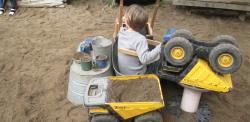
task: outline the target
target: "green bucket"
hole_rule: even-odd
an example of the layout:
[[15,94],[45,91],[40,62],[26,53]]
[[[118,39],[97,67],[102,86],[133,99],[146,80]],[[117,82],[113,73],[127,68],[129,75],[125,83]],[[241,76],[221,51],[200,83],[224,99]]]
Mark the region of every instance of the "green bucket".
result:
[[80,63],[81,65],[81,69],[84,71],[88,71],[92,69],[92,60],[90,55],[86,53],[81,52],[77,52],[76,54],[75,52],[74,58],[73,58],[76,63]]
[[81,67],[83,71],[90,71],[92,68],[92,62],[91,58],[87,58],[85,59],[81,59]]

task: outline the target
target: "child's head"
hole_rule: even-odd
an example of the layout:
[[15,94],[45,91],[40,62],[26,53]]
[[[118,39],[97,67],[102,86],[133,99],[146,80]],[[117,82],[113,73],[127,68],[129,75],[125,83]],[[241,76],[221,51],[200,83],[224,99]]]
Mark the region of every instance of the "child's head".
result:
[[148,16],[147,12],[141,7],[142,6],[136,5],[135,4],[130,6],[126,9],[125,16],[125,22],[127,25],[128,26],[134,30],[137,31],[141,30],[146,24],[148,20]]

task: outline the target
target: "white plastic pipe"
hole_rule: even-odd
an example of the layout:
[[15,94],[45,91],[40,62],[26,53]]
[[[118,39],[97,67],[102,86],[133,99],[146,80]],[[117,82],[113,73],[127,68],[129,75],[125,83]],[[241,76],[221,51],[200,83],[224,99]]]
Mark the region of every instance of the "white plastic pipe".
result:
[[181,103],[181,109],[186,112],[193,113],[197,111],[199,104],[201,96],[201,91],[199,91],[185,87],[184,86],[184,90]]

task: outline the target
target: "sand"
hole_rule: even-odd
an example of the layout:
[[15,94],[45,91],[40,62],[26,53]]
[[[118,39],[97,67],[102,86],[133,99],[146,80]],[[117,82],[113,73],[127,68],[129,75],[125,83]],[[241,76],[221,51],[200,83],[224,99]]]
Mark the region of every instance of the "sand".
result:
[[[80,106],[75,106],[66,99],[68,80],[68,73],[70,60],[73,56],[78,44],[86,37],[99,35],[103,35],[111,39],[114,28],[114,20],[118,12],[118,8],[110,8],[104,5],[101,0],[83,0],[76,4],[67,6],[64,8],[20,8],[14,17],[10,17],[6,14],[0,17],[0,120],[3,122],[41,122],[45,121],[52,122],[87,122],[87,110]],[[207,16],[192,14],[185,11],[176,9],[170,5],[165,5],[159,9],[154,30],[155,39],[161,40],[166,29],[172,27],[183,28],[192,31],[196,38],[206,40],[211,40],[216,36],[222,34],[228,34],[234,36],[237,40],[244,59],[242,66],[233,76],[234,89],[229,93],[225,94],[215,93],[207,93],[203,95],[202,100],[206,100],[213,110],[213,117],[210,122],[248,122],[250,115],[250,97],[248,97],[250,90],[250,80],[249,76],[250,72],[250,53],[249,49],[250,45],[250,23],[241,21],[236,17],[229,17]],[[152,5],[145,8],[149,11],[153,10]],[[166,117],[172,119],[171,115]]]
[[78,52],[74,54],[73,58],[76,60],[81,60],[86,61],[86,62],[91,60],[91,56],[89,54],[85,53]]
[[98,55],[97,57],[96,55],[96,60],[103,61],[103,60],[107,60],[108,57],[105,55]]
[[107,94],[109,95],[109,102],[161,102],[161,93],[160,93],[158,81],[154,79],[144,78],[139,78],[141,79],[131,80],[124,80],[126,81],[116,80],[110,81],[110,89],[109,89]]

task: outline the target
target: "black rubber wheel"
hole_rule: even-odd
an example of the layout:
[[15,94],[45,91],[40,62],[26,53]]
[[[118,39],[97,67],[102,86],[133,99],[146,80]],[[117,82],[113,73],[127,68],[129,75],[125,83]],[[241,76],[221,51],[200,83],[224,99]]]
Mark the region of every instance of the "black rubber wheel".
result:
[[193,53],[193,47],[191,43],[186,39],[181,37],[177,37],[170,39],[164,46],[164,56],[166,60],[170,63],[175,66],[182,66],[186,64],[192,59]]
[[[156,0],[124,0],[124,5],[128,6],[134,4],[145,5],[154,4]],[[120,1],[121,0],[115,0],[117,4],[118,3],[119,5]]]
[[183,29],[181,29],[177,30],[177,31],[173,33],[172,38],[177,37],[182,37],[188,40],[193,39],[193,36],[191,32],[187,30]]
[[135,118],[134,122],[163,122],[163,118],[161,114],[159,112],[155,111],[153,112],[147,113],[143,115],[141,115]]
[[240,52],[238,48],[231,44],[220,44],[213,48],[209,55],[209,61],[210,65],[214,71],[219,72],[217,73],[225,74],[232,73],[238,70],[241,65],[242,61],[242,57]]
[[95,115],[97,116],[93,116],[91,120],[91,122],[119,122],[119,121],[115,116],[111,115]]
[[220,43],[226,43],[234,45],[238,47],[239,46],[235,43],[237,42],[235,38],[231,36],[227,35],[222,35],[218,36],[212,40],[214,41],[213,42],[222,44]]

